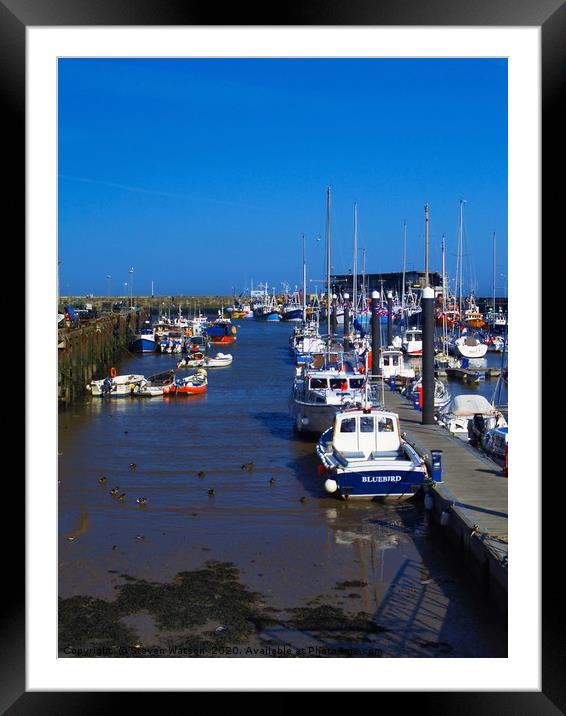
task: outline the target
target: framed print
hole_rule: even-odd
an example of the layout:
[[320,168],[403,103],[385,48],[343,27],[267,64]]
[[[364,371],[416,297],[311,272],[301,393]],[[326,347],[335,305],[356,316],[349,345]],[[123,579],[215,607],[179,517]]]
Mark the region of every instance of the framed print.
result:
[[[7,206],[26,221],[26,531],[10,544],[13,605],[3,614],[4,640],[2,706],[7,713],[60,713],[98,708],[120,691],[395,691],[444,711],[558,713],[566,708],[560,665],[563,635],[549,596],[558,590],[540,547],[556,540],[557,504],[542,506],[541,232],[560,202],[540,200],[541,168],[549,175],[557,161],[556,107],[563,79],[564,6],[556,0],[516,9],[492,2],[375,7],[306,4],[285,13],[211,12],[170,2],[79,5],[1,0],[0,21],[6,132],[12,154]],[[509,326],[499,334],[504,346],[479,368],[463,353],[448,366],[452,396],[477,399],[460,436],[465,443],[496,410],[495,388],[507,391],[507,341],[511,337],[512,379],[508,400],[516,443],[507,451],[507,422],[489,424],[503,440],[500,466],[457,438],[459,412],[444,436],[425,448],[427,400],[438,417],[425,364],[432,352],[430,286],[436,310],[452,292],[468,351],[474,310],[490,326],[508,309]],[[318,423],[296,395],[307,385],[298,350],[287,352],[294,311],[299,319],[317,315],[319,334],[299,339],[320,340],[327,363],[334,350],[339,385],[308,385],[310,401],[327,389],[343,401]],[[425,384],[425,409],[415,387],[411,404],[396,392],[401,374],[370,404],[369,356],[393,347],[395,305],[399,304],[403,339],[397,353]],[[393,508],[354,497],[390,497],[404,456],[424,481],[400,492]],[[487,497],[472,490],[480,471],[497,476]],[[442,481],[458,458],[468,481]],[[378,300],[383,311],[379,345],[374,342]],[[327,381],[322,362],[307,380]],[[57,342],[49,316],[58,305]],[[409,323],[411,303],[424,322]],[[416,362],[409,341],[422,341]]]

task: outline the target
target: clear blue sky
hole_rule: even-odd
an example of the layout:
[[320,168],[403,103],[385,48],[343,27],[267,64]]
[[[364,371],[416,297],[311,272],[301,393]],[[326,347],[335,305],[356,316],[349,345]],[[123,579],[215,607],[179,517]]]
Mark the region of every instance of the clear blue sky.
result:
[[447,236],[447,272],[454,277],[460,199],[466,199],[464,215],[466,252],[464,280],[480,295],[491,295],[493,231],[497,237],[497,294],[504,295],[507,275],[507,61],[499,59],[63,59],[59,61],[59,253],[61,294],[124,294],[130,266],[134,266],[134,294],[148,295],[153,279],[155,292],[161,295],[231,293],[265,280],[279,289],[284,280],[293,286],[302,282],[301,233],[306,235],[308,274],[311,279],[324,279],[327,185],[332,187],[332,262],[334,273],[348,272],[352,266],[354,201],[358,204],[360,253],[365,246],[368,272],[402,270],[403,222],[407,223],[407,269],[424,267],[424,203],[429,202],[430,269],[441,270],[441,235]]

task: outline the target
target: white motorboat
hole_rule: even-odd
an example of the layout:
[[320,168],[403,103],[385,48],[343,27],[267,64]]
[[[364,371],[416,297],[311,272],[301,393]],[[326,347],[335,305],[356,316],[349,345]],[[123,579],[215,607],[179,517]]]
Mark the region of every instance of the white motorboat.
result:
[[417,328],[408,328],[402,340],[402,347],[409,356],[422,356],[422,330]]
[[392,378],[401,378],[405,380],[413,380],[415,377],[415,369],[405,366],[403,352],[399,349],[391,347],[380,350],[380,364],[382,379],[389,380]]
[[86,387],[93,397],[125,397],[133,395],[137,387],[146,380],[145,376],[137,374],[129,374],[127,375],[112,375],[104,379],[91,381]]
[[209,356],[204,358],[204,364],[207,368],[212,367],[222,367],[229,366],[233,360],[233,356],[230,354],[217,353],[215,356]]
[[427,480],[427,471],[424,461],[401,436],[398,414],[379,408],[366,406],[361,408],[346,409],[336,414],[333,425],[321,435],[316,450],[323,467],[322,475],[326,491],[344,498],[361,497],[368,498],[405,499],[413,496]]
[[504,415],[483,396],[471,394],[467,395],[460,395],[453,397],[445,409],[440,411],[437,422],[444,427],[452,434],[468,442],[470,435],[470,423],[477,416],[482,416],[485,431],[498,427],[503,427],[507,425]]

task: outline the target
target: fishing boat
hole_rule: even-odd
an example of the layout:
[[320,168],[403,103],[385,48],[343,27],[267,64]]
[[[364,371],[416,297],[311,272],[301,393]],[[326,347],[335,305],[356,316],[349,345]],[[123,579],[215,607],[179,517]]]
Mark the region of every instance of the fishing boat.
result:
[[229,321],[225,320],[217,320],[206,329],[206,334],[213,343],[219,343],[221,344],[232,343],[236,341],[236,335],[237,331],[236,326],[232,326]]
[[157,344],[156,341],[153,327],[149,326],[149,321],[146,321],[146,325],[141,328],[134,336],[129,346],[129,350],[134,353],[140,353],[155,352]]
[[116,375],[113,368],[110,375],[104,379],[91,381],[86,385],[86,389],[95,397],[128,397],[133,394],[137,386],[146,380],[145,376],[137,374],[120,375]]
[[163,395],[194,395],[203,394],[207,389],[207,374],[205,368],[198,368],[193,375],[183,378],[175,377],[171,383],[163,387]]
[[212,367],[223,367],[228,366],[232,363],[233,359],[232,354],[225,354],[219,352],[214,356],[210,356],[204,357],[204,364],[207,368]]
[[398,383],[410,381],[414,380],[415,376],[415,369],[405,366],[403,353],[399,348],[390,347],[381,349],[379,363],[381,370],[381,374],[384,380],[389,381],[394,378]]
[[[346,372],[339,361],[333,365],[327,362],[326,367],[322,369],[303,366],[297,369],[289,401],[289,409],[290,415],[298,432],[306,432],[319,434],[331,424],[335,414],[346,407],[361,404],[365,397],[366,379],[365,374]],[[370,398],[377,404],[377,396],[373,391]]]
[[472,328],[480,329],[484,327],[486,323],[483,318],[483,316],[479,311],[475,305],[471,306],[471,307],[464,311],[464,322],[465,326]]
[[468,442],[470,435],[470,423],[476,415],[482,418],[485,431],[498,427],[505,427],[507,423],[502,412],[493,406],[483,395],[460,395],[453,397],[444,410],[440,411],[438,418],[438,424],[443,426],[452,434]]
[[422,330],[417,328],[408,328],[405,333],[402,342],[403,350],[410,356],[422,356]]
[[412,497],[423,485],[427,479],[427,471],[423,460],[401,436],[398,414],[378,408],[367,407],[344,409],[335,415],[333,425],[325,430],[318,442],[316,451],[322,465],[319,472],[324,479],[325,490],[344,499],[356,497],[393,499],[397,500]]

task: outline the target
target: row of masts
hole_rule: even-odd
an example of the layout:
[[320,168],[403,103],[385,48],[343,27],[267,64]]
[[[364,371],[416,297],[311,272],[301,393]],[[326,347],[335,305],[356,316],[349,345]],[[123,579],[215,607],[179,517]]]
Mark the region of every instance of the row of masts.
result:
[[[331,291],[331,188],[327,187],[326,255],[326,313],[327,335],[331,336],[331,302],[333,297]],[[456,283],[454,293],[454,297],[457,302],[460,315],[463,315],[464,294],[463,287],[463,272],[464,222],[463,211],[466,200],[460,200],[460,214],[458,236],[456,274]],[[352,298],[353,316],[357,315],[359,298],[358,293],[358,205],[354,202],[354,236]],[[425,260],[424,287],[430,287],[429,256],[429,207],[426,203],[424,207],[425,219]],[[401,315],[404,316],[406,305],[406,287],[405,283],[407,250],[407,226],[405,221],[403,227],[403,261],[401,303]],[[447,305],[446,301],[449,291],[447,284],[445,255],[446,245],[444,234],[442,240],[442,314],[446,314]],[[307,313],[307,274],[305,237],[303,233],[303,320],[306,321]],[[493,236],[493,246],[492,309],[494,316],[496,305],[495,293],[496,289],[496,235],[494,231]],[[363,249],[363,270],[362,293],[365,298],[365,249]],[[383,302],[383,288],[380,295]],[[446,330],[442,330],[445,339]]]

